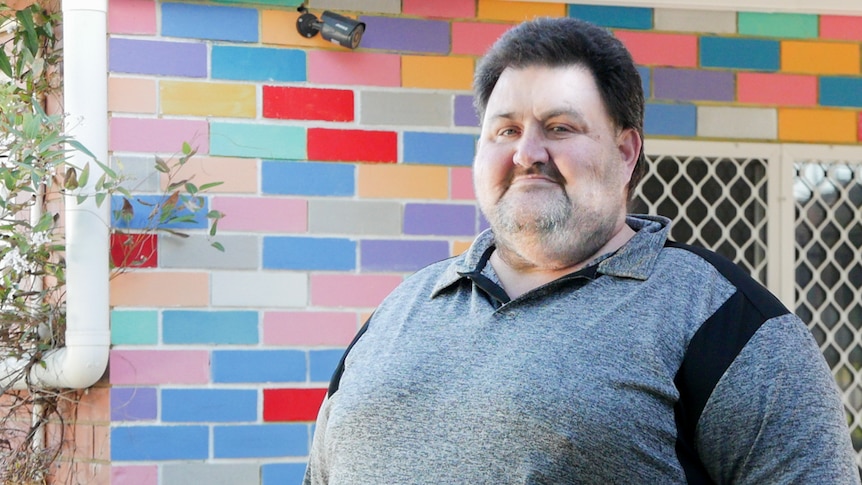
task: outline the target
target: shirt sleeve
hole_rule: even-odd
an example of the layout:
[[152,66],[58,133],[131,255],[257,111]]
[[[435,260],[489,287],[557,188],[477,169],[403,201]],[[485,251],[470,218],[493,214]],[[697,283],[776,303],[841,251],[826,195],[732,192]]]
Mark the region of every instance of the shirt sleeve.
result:
[[326,485],[329,480],[324,439],[329,413],[329,399],[327,396],[323,402],[319,411],[311,448],[309,455],[308,462],[303,481],[303,485]]
[[770,319],[758,330],[718,382],[703,411],[696,434],[698,452],[710,475],[719,484],[807,483],[830,484],[860,484],[860,477],[840,394],[828,366],[810,332],[796,316],[790,314]]

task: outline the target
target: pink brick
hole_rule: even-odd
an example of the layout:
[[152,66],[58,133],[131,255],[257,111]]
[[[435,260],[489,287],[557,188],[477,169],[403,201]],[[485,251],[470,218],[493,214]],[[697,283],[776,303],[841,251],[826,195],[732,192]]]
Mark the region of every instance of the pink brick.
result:
[[302,200],[268,197],[229,197],[219,196],[212,199],[212,208],[222,212],[226,215],[219,223],[219,230],[225,230],[277,233],[282,232],[305,232],[307,228],[307,202]]
[[817,104],[817,97],[818,89],[816,76],[784,74],[780,73],[763,73],[741,72],[737,74],[737,97],[739,102],[788,106],[812,106]]
[[158,465],[145,465],[143,466],[112,466],[111,471],[111,483],[116,484],[143,485],[158,485]]
[[156,8],[154,0],[109,0],[108,11],[108,32],[112,34],[156,34],[157,30],[156,23]]
[[263,340],[266,345],[321,346],[345,346],[350,343],[357,330],[357,314],[352,312],[268,312],[264,314],[263,331]]
[[205,121],[170,119],[153,119],[112,117],[110,121],[110,150],[115,151],[180,153],[184,141],[188,142],[192,147],[197,148],[199,154],[206,154],[209,146],[209,124]]
[[465,168],[460,167],[451,169],[451,198],[458,200],[474,200],[475,198],[473,181],[471,168]]
[[820,15],[820,25],[819,34],[821,38],[851,40],[862,41],[862,17],[856,16],[846,16]]
[[405,14],[425,17],[450,18],[464,18],[475,17],[476,11],[474,0],[437,0],[433,1],[423,0],[402,0],[402,12]]
[[391,275],[348,275],[316,274],[311,276],[311,284],[312,304],[316,306],[333,307],[364,307],[371,308],[375,307],[402,281],[402,277]]
[[637,64],[644,65],[686,67],[697,67],[698,49],[697,36],[680,34],[663,34],[643,32],[621,31],[615,31],[615,36],[621,40],[630,51],[634,60]]
[[110,383],[116,385],[190,384],[203,384],[209,382],[209,353],[205,351],[132,350],[112,350],[110,356]]
[[320,84],[353,85],[382,86],[400,86],[401,80],[400,56],[393,54],[368,53],[333,51],[308,51],[308,77],[310,82]]
[[452,54],[483,55],[500,36],[512,27],[512,25],[506,24],[483,23],[473,22],[456,22],[452,24]]

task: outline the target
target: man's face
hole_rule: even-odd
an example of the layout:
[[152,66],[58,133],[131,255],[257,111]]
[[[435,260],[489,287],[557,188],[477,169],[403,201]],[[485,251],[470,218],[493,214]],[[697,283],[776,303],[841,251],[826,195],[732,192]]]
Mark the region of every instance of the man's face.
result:
[[504,70],[489,98],[483,120],[474,166],[474,181],[479,204],[501,244],[518,240],[541,244],[546,250],[566,258],[586,258],[601,247],[624,224],[627,199],[626,187],[638,156],[641,140],[634,130],[618,130],[610,119],[591,73],[580,66],[550,67],[532,66]]

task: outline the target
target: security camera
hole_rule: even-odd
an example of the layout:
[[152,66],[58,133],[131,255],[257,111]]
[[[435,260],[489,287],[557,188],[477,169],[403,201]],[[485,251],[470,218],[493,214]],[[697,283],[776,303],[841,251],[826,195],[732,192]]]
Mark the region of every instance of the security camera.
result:
[[354,49],[358,47],[365,29],[365,23],[348,18],[330,11],[324,11],[319,20],[314,14],[307,12],[304,8],[300,7],[299,11],[303,13],[297,18],[297,31],[306,38],[312,38],[319,32],[324,39],[347,48]]

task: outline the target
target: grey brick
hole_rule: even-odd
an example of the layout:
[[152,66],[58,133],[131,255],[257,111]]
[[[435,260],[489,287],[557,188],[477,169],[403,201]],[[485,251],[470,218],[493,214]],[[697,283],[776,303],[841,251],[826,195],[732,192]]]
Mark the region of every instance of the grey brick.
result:
[[452,113],[452,98],[450,94],[436,93],[377,91],[360,91],[360,120],[362,124],[368,125],[435,126],[447,127],[451,125]]
[[697,136],[739,139],[756,139],[773,140],[777,138],[777,113],[775,109],[767,108],[719,107],[702,106],[697,108]]
[[159,237],[158,263],[160,267],[167,268],[237,269],[255,269],[259,267],[260,261],[260,253],[258,237],[253,236],[227,235],[217,235],[214,240],[220,242],[225,248],[224,253],[212,247],[206,236],[196,234],[185,238],[175,236],[163,235]]
[[169,463],[162,466],[162,485],[185,485],[196,484],[219,485],[254,484],[260,483],[259,465],[234,463],[230,464],[208,464],[200,463],[178,464]]
[[654,24],[656,30],[667,31],[714,33],[737,33],[737,19],[736,12],[730,11],[722,11],[675,9],[656,8],[654,12]]
[[311,0],[309,4],[309,9],[327,9],[336,11],[338,13],[343,13],[340,11],[350,11],[366,13],[382,13],[397,14],[401,13],[401,0]]
[[303,307],[309,304],[308,299],[309,290],[307,274],[282,271],[216,271],[211,274],[212,288],[212,304],[216,307],[245,307],[268,308]]
[[[126,180],[122,185],[129,190],[133,192],[161,192],[159,172],[155,168],[155,156],[128,155],[121,156],[112,156],[110,167]],[[96,180],[91,179],[93,183]]]
[[402,208],[400,203],[394,202],[362,201],[352,200],[309,200],[309,232],[320,234],[325,233],[359,235],[400,235],[402,224]]

